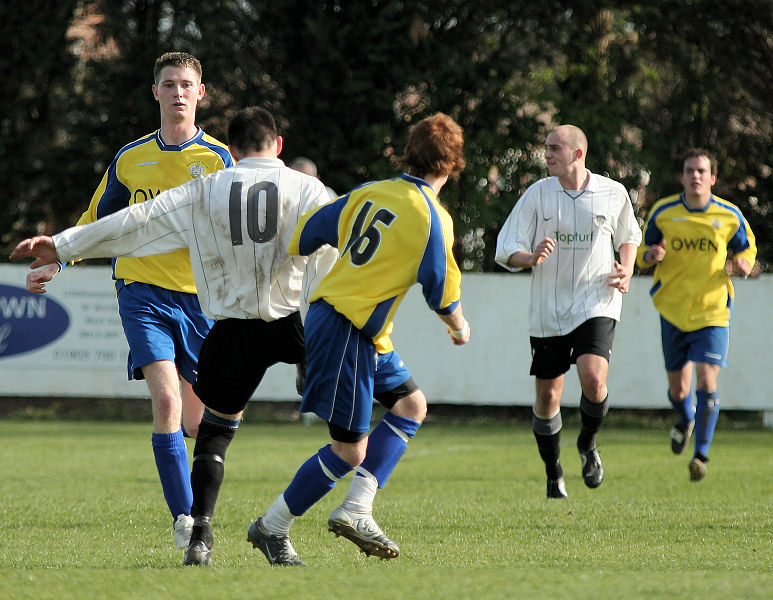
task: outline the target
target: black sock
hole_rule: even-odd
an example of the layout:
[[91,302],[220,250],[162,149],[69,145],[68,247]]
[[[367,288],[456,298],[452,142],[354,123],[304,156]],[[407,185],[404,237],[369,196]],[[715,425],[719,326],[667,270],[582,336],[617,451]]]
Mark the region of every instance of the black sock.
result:
[[224,463],[226,451],[234,437],[237,428],[213,423],[204,419],[201,423],[194,450],[191,478],[191,483],[193,495],[192,514],[196,522],[197,517],[206,517],[207,521],[212,517],[220,488],[224,477]]
[[550,479],[556,480],[563,476],[563,471],[560,462],[560,432],[562,425],[562,421],[560,411],[557,415],[550,419],[543,419],[534,414],[532,420],[533,431],[541,458],[545,464],[546,475]]
[[587,452],[595,448],[596,444],[596,435],[601,428],[605,417],[608,411],[608,396],[600,403],[593,403],[582,394],[580,403],[581,423],[581,430],[577,442],[578,449],[583,452]]
[[194,519],[194,524],[192,529],[191,540],[202,540],[210,550],[213,546],[214,539],[213,536],[212,529],[209,517],[199,516]]

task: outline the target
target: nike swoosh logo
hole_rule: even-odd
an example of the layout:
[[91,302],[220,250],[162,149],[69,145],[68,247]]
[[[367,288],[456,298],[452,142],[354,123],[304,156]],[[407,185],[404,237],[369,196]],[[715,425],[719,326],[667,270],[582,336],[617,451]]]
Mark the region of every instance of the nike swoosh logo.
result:
[[543,221],[548,221],[553,219],[553,217],[543,217]]

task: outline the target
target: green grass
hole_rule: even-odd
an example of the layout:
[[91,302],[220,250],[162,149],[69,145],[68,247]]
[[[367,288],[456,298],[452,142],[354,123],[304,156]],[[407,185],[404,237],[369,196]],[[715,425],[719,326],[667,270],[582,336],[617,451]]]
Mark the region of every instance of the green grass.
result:
[[718,430],[706,481],[688,482],[688,455],[672,456],[666,429],[609,426],[602,432],[599,445],[607,474],[603,486],[591,491],[582,484],[574,441],[577,429],[565,428],[564,461],[569,501],[549,501],[544,498],[545,476],[530,429],[524,425],[477,424],[469,426],[427,424],[416,437],[387,487],[378,494],[375,518],[402,549],[398,560],[365,559],[350,542],[326,532],[326,517],[346,493],[347,480],[293,525],[292,540],[309,569],[273,569],[246,540],[246,528],[286,486],[299,464],[328,440],[325,426],[290,423],[271,425],[243,424],[228,453],[225,479],[214,520],[216,542],[212,568],[184,568],[171,536],[171,520],[161,494],[151,452],[149,425],[134,423],[0,420],[0,532],[0,598],[287,598],[293,600],[336,598],[552,598],[769,598],[773,593],[772,432]]

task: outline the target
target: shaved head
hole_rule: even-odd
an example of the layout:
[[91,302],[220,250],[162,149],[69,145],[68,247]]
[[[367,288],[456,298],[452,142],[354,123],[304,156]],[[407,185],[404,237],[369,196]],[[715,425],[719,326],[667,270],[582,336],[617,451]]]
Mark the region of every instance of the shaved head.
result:
[[585,164],[588,144],[587,139],[583,131],[577,126],[567,124],[557,126],[548,133],[545,146],[545,158],[550,175],[558,177],[564,189],[575,190],[584,189],[589,177]]
[[579,127],[569,124],[564,125],[560,125],[553,129],[550,133],[556,133],[573,149],[579,148],[583,150],[583,156],[587,155],[588,145],[587,137]]

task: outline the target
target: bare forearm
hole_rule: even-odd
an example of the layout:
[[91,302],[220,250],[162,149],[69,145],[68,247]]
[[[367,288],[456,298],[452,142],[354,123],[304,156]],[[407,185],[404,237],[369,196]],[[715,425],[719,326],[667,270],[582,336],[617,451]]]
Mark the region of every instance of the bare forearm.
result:
[[633,271],[636,258],[637,247],[633,244],[622,244],[619,249],[620,262],[624,269],[625,268],[628,273],[632,273]]
[[508,260],[508,265],[518,268],[525,268],[533,266],[534,262],[534,253],[522,251],[520,251],[511,255]]
[[451,337],[454,344],[458,346],[467,343],[470,338],[470,326],[464,316],[460,303],[453,312],[447,315],[438,313],[438,317],[448,326],[448,332]]
[[459,330],[463,328],[465,321],[461,305],[460,303],[453,312],[446,315],[438,313],[438,317],[450,328],[454,330]]

